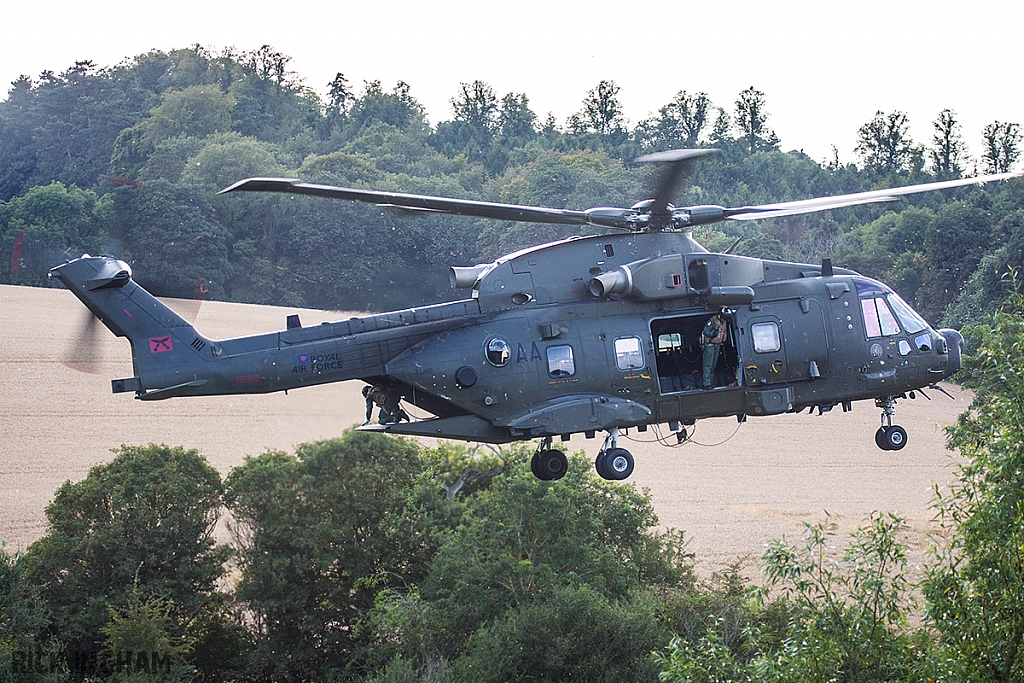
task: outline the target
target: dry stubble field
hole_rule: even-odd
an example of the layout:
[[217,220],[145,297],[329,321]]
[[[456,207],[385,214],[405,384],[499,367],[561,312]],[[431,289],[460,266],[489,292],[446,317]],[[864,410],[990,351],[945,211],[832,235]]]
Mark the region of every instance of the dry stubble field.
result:
[[[62,482],[81,480],[91,466],[111,459],[111,450],[122,444],[164,443],[198,449],[224,475],[247,455],[340,435],[345,428],[361,421],[364,406],[357,381],[270,395],[181,399],[144,403],[127,394],[111,394],[109,379],[132,376],[129,344],[98,325],[99,352],[91,364],[97,375],[68,368],[69,352],[81,335],[86,309],[65,290],[0,286],[0,309],[5,317],[0,342],[0,537],[10,551],[23,549],[45,532],[44,509]],[[969,395],[947,385],[955,400],[930,391],[933,400],[900,401],[896,419],[910,434],[908,447],[897,453],[878,451],[872,438],[879,421],[878,410],[868,402],[855,403],[851,414],[836,410],[823,416],[803,414],[751,419],[738,429],[734,418],[698,422],[695,442],[674,449],[651,443],[652,433],[628,435],[648,442],[621,442],[636,455],[636,470],[630,481],[650,491],[662,525],[685,530],[702,575],[738,562],[752,570],[769,538],[799,538],[805,522],[820,522],[826,511],[841,515],[841,529],[852,529],[876,510],[897,512],[910,522],[909,553],[912,565],[920,565],[932,525],[932,486],[948,481],[950,470],[942,429],[969,405]],[[224,338],[283,329],[290,309],[206,301],[199,310],[195,325],[207,337]],[[301,310],[305,326],[348,316],[340,313]],[[566,446],[595,455],[602,441],[576,437]],[[195,302],[168,302],[180,309]]]

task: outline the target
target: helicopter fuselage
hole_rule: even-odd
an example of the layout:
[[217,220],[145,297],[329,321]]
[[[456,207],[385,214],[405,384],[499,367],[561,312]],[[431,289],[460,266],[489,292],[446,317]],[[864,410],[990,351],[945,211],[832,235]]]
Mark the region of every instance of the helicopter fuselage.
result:
[[[418,421],[372,426],[394,433],[497,443],[605,431],[667,423],[676,427],[714,416],[763,416],[817,407],[823,411],[858,400],[887,401],[945,378],[959,369],[959,332],[933,330],[889,288],[852,271],[707,252],[684,231],[576,237],[525,250],[473,268],[453,269],[453,285],[471,292],[464,300],[305,327],[294,316],[281,332],[218,341],[207,339],[132,281],[129,266],[110,257],[82,257],[52,270],[114,333],[131,340],[136,376],[112,381],[114,392],[133,392],[142,400],[214,394],[264,393],[353,379],[387,386],[434,417]],[[710,317],[721,313],[728,329],[706,381],[702,332]]]

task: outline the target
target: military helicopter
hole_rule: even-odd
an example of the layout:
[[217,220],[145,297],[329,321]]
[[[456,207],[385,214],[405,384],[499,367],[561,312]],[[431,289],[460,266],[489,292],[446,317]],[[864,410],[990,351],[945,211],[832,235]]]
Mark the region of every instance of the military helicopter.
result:
[[552,441],[607,433],[594,465],[603,478],[622,481],[634,471],[634,457],[618,444],[620,430],[665,425],[683,441],[688,427],[701,418],[763,416],[807,410],[851,409],[852,401],[873,400],[882,413],[875,444],[888,451],[904,448],[908,433],[892,421],[897,400],[958,372],[963,338],[955,329],[935,330],[888,286],[823,260],[819,266],[709,252],[692,238],[692,227],[719,221],[770,218],[895,199],[903,195],[1005,179],[1021,174],[1008,173],[822,198],[734,208],[707,205],[678,208],[670,203],[693,161],[716,150],[700,149],[653,153],[637,161],[665,164],[654,197],[625,208],[555,209],[315,185],[289,179],[255,178],[241,181],[220,192],[283,192],[365,202],[411,211],[605,228],[612,233],[572,237],[509,254],[489,263],[450,269],[451,285],[469,293],[463,300],[304,327],[296,314],[288,317],[284,331],[224,340],[210,340],[134,282],[129,264],[110,256],[83,256],[50,270],[116,335],[129,338],[135,376],[112,380],[113,393],[132,392],[142,401],[205,395],[273,392],[357,378],[431,414],[430,418],[360,427],[389,433],[495,443],[541,439],[530,468],[540,480],[563,477],[568,460]]

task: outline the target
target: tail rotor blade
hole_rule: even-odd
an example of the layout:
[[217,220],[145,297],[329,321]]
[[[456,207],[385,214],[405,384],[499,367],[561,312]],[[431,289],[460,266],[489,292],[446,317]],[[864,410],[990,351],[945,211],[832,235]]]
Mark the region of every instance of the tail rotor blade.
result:
[[67,344],[63,356],[62,364],[71,369],[88,374],[99,374],[101,358],[100,339],[101,332],[98,319],[90,312],[86,311],[86,316]]

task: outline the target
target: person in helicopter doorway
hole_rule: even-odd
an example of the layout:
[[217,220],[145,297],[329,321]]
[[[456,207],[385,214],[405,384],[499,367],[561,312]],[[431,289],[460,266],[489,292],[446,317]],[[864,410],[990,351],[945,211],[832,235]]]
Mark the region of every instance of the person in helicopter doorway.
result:
[[720,355],[722,344],[728,339],[728,325],[727,316],[729,312],[724,306],[717,314],[709,318],[703,329],[701,337],[703,346],[702,363],[702,388],[707,389],[713,388],[715,371]]
[[410,421],[408,414],[401,408],[400,403],[402,397],[399,389],[378,384],[362,388],[362,393],[366,402],[366,417],[363,425],[370,424],[374,404],[378,405],[380,410],[378,423],[382,425],[398,423],[403,420]]

